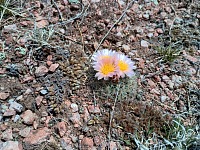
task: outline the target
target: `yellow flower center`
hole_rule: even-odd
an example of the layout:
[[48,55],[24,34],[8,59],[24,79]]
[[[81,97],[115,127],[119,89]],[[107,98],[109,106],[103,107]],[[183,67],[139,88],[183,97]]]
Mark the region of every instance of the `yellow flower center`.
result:
[[114,72],[115,68],[113,64],[111,63],[107,63],[109,64],[104,64],[101,69],[101,73],[105,75],[107,75],[112,72]]
[[124,71],[128,70],[128,64],[121,60],[118,62],[119,69],[122,71]]

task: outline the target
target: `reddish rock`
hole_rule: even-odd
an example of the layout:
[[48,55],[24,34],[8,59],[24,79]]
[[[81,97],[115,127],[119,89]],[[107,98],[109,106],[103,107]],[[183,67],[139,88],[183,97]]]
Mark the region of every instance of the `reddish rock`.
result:
[[46,140],[50,135],[50,130],[46,127],[36,130],[31,131],[29,135],[27,136],[29,137],[24,138],[24,139],[23,141],[27,143],[32,145],[35,144],[39,144],[45,141],[46,141]]
[[188,55],[184,56],[186,57],[186,59],[192,62],[196,63],[198,60],[198,59],[192,56]]
[[53,57],[52,55],[48,55],[47,58],[48,61],[51,61]]
[[100,109],[99,106],[89,105],[88,107],[88,111],[91,113],[98,114],[100,113]]
[[2,74],[6,73],[6,68],[0,68],[0,74]]
[[65,100],[65,105],[69,108],[71,105],[71,101],[69,100]]
[[141,67],[143,69],[145,65],[145,61],[141,58],[139,58],[139,64],[138,64],[140,69]]
[[0,130],[2,131],[6,130],[8,126],[6,125],[8,124],[0,124]]
[[160,76],[156,75],[155,74],[154,78],[156,82],[160,82],[161,80]]
[[19,135],[23,137],[27,137],[30,133],[31,129],[30,127],[27,127],[19,131]]
[[84,109],[84,116],[83,114],[84,118],[83,118],[86,123],[89,119],[90,117],[90,115],[87,108],[85,106]]
[[157,28],[156,31],[157,33],[162,34],[163,32],[163,30],[161,28]]
[[47,61],[47,65],[50,66],[51,66],[53,62],[51,61]]
[[45,20],[41,20],[37,22],[36,21],[36,26],[39,28],[43,28],[48,25],[48,21],[44,19]]
[[12,129],[8,129],[6,130],[2,133],[1,138],[2,139],[6,141],[14,139],[13,138],[12,133]]
[[0,98],[1,100],[5,100],[11,95],[8,93],[4,92],[0,92]]
[[40,66],[36,68],[35,73],[36,76],[43,76],[48,72],[48,68],[45,66]]
[[54,72],[56,72],[54,71],[58,68],[59,64],[52,64],[49,69],[49,71]]
[[172,10],[171,7],[165,7],[165,10],[169,13],[171,13]]
[[29,82],[29,81],[33,81],[34,79],[34,77],[33,76],[25,75],[22,81],[22,83]]
[[43,96],[38,95],[35,100],[38,107],[40,106],[43,99]]
[[24,112],[21,116],[23,120],[24,123],[30,125],[32,125],[36,117],[36,115],[30,110],[28,110]]
[[84,149],[88,149],[86,148],[91,149],[93,147],[94,143],[93,144],[93,139],[92,138],[84,137],[81,142],[81,148]]
[[80,124],[80,114],[78,113],[72,113],[72,117],[70,117],[70,120],[75,124]]
[[116,142],[111,141],[110,144],[110,150],[117,150],[117,147]]
[[150,93],[160,95],[160,91],[157,89],[152,89],[150,92]]
[[48,116],[46,117],[45,126],[48,127],[49,123],[49,122],[52,118],[52,116]]
[[4,112],[3,116],[6,117],[14,116],[16,113],[16,111],[12,109],[8,109]]
[[148,81],[148,85],[152,88],[155,88],[156,86],[156,85],[153,81],[149,79]]
[[67,130],[65,122],[61,122],[57,123],[57,128],[60,136],[63,137],[65,134]]
[[74,128],[78,128],[80,125],[80,123],[76,123],[75,125],[74,123]]
[[94,139],[94,144],[97,146],[101,145],[102,141],[100,137],[101,136],[95,136]]

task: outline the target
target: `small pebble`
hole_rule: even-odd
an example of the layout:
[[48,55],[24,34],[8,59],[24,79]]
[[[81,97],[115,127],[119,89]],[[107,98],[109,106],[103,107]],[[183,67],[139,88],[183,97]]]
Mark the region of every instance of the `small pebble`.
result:
[[16,111],[12,109],[8,109],[4,112],[3,116],[6,117],[10,117],[15,115],[16,113]]
[[143,18],[148,20],[150,16],[149,14],[143,14]]
[[78,110],[78,105],[74,103],[72,103],[70,107],[71,107],[72,111],[73,112],[77,112]]
[[9,107],[3,104],[1,106],[1,112],[4,113],[8,108]]
[[39,92],[43,95],[45,95],[49,92],[48,91],[43,89],[44,90],[42,90]]
[[163,95],[161,97],[161,101],[162,103],[166,101],[168,97]]
[[19,135],[23,137],[27,137],[31,131],[31,128],[29,127],[27,127],[19,131]]
[[71,139],[73,143],[76,143],[78,140],[78,138],[74,136],[71,136]]
[[0,116],[0,122],[1,122],[3,117],[1,113]]
[[15,122],[16,122],[20,119],[20,115],[15,115],[14,119],[12,120]]
[[147,41],[143,40],[141,40],[141,46],[144,47],[148,48],[149,43]]

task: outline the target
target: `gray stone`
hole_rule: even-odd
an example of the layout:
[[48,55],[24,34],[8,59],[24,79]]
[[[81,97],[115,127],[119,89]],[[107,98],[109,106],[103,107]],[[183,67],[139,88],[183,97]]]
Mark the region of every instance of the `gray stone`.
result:
[[143,14],[143,18],[148,20],[150,16],[149,14]]
[[1,106],[1,112],[4,113],[8,108],[9,107],[3,104]]
[[148,48],[149,43],[147,41],[143,40],[141,40],[141,46],[144,47]]
[[13,129],[7,129],[3,132],[2,133],[2,137],[1,138],[6,141],[12,140],[13,139],[12,130]]
[[4,29],[8,31],[16,31],[17,29],[17,25],[16,24],[12,24],[10,25],[4,26]]
[[125,51],[130,51],[130,49],[131,49],[129,45],[127,45],[123,44],[122,47]]
[[161,97],[161,101],[162,103],[166,101],[168,98],[168,96],[162,95]]
[[153,33],[149,33],[146,35],[150,38],[153,37]]
[[14,119],[12,120],[15,122],[16,122],[20,119],[20,115],[15,115]]
[[20,150],[18,141],[6,141],[8,142],[4,142],[0,143],[0,150]]
[[48,91],[44,89],[39,92],[43,95],[45,95],[49,92]]
[[0,123],[2,119],[3,118],[2,114],[0,114]]
[[10,105],[9,109],[13,109],[17,112],[21,112],[23,108],[24,107],[20,104],[14,101],[15,102],[10,102],[9,101]]

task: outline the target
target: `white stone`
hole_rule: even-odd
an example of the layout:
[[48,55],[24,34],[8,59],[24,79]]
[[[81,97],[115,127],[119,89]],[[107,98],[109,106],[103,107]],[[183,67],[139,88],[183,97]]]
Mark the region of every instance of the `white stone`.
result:
[[143,40],[141,40],[141,46],[144,47],[148,48],[149,43],[147,41]]
[[71,107],[72,111],[73,112],[77,112],[78,110],[78,105],[74,103],[72,103],[70,107]]
[[0,150],[20,150],[18,141],[6,141],[8,142],[4,142],[0,143]]

